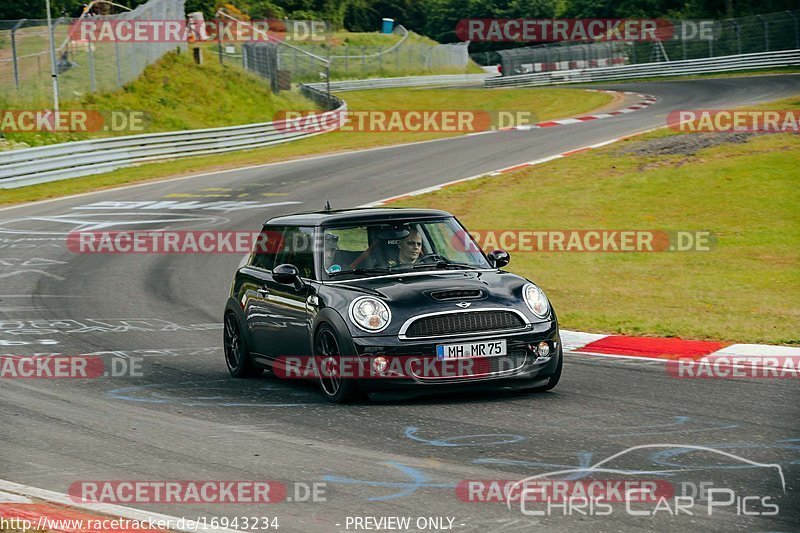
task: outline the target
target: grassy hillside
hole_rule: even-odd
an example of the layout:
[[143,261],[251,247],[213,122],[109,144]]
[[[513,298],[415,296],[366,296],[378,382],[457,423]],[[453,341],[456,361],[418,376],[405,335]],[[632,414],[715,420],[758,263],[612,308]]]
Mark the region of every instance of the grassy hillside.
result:
[[[138,79],[115,92],[83,95],[79,98],[63,100],[60,107],[65,110],[145,111],[145,131],[120,131],[117,135],[225,126],[270,121],[278,110],[297,109],[311,109],[315,107],[310,101],[294,93],[284,92],[278,95],[272,94],[266,82],[233,66],[221,66],[215,57],[206,56],[204,64],[200,66],[193,63],[188,54],[169,53],[157,62],[147,67]],[[112,131],[91,133],[8,133],[4,136],[11,142],[34,146],[113,135]],[[15,109],[14,103],[0,101],[0,108]],[[43,103],[42,108],[51,107]]]

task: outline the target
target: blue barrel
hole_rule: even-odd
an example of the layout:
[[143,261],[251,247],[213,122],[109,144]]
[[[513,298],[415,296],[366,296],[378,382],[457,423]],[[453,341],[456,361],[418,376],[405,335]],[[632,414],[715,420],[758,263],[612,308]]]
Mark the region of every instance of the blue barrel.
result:
[[387,34],[391,34],[393,31],[394,19],[388,18],[383,18],[382,21],[382,33]]

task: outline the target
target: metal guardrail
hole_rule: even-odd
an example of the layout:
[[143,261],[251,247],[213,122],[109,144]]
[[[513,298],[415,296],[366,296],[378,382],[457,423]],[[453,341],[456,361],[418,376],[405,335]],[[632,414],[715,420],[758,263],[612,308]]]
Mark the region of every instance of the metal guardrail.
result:
[[675,76],[712,73],[800,65],[800,50],[789,50],[708,58],[597,68],[556,71],[489,78],[484,83],[485,87],[535,86],[622,80],[641,78]]
[[[413,87],[449,85],[480,84],[496,74],[479,73],[481,74],[466,74],[399,77],[389,78],[376,78],[356,80],[347,80],[331,82],[330,87],[332,91],[345,92],[343,91],[388,88]],[[319,90],[325,90],[325,83],[316,83],[307,85]]]
[[[326,132],[282,131],[278,121],[235,126],[115,137],[63,143],[39,147],[0,152],[0,190],[107,172],[140,163],[248,149],[281,143],[321,134]],[[331,90],[345,90],[474,83],[481,83],[488,75],[455,75],[356,80],[331,83]],[[325,83],[300,86],[304,95],[332,113],[338,113],[347,109],[346,103],[340,98],[324,93]]]
[[[12,188],[106,172],[139,163],[248,149],[281,143],[320,134],[325,132],[294,131],[290,128],[280,128],[286,120],[227,127],[200,129],[106,138],[64,143],[32,148],[0,152],[0,189]],[[313,95],[316,101],[326,101],[334,110],[326,113],[336,114],[347,109],[346,102],[332,95],[331,100],[323,93]],[[319,92],[306,87],[303,92]]]

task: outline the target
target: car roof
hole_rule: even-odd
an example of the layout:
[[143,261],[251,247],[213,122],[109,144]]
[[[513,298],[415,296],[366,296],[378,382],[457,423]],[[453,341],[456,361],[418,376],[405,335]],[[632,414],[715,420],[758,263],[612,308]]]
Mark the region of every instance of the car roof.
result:
[[265,225],[319,226],[338,225],[345,223],[364,223],[380,221],[426,219],[452,217],[453,215],[445,211],[430,209],[398,208],[384,208],[355,208],[351,209],[304,212],[276,217],[268,220]]

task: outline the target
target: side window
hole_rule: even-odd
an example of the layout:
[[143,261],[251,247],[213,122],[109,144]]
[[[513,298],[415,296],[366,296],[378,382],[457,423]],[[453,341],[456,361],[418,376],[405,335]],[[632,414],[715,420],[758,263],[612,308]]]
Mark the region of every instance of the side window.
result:
[[256,241],[253,254],[251,257],[251,265],[260,268],[271,271],[276,264],[281,264],[275,262],[276,256],[282,249],[282,236],[287,227],[281,226],[265,226],[261,231]]
[[284,232],[281,241],[281,248],[275,259],[275,265],[286,264],[291,264],[295,266],[299,269],[301,277],[308,278],[314,278],[313,246],[314,240],[314,227],[287,227]]

